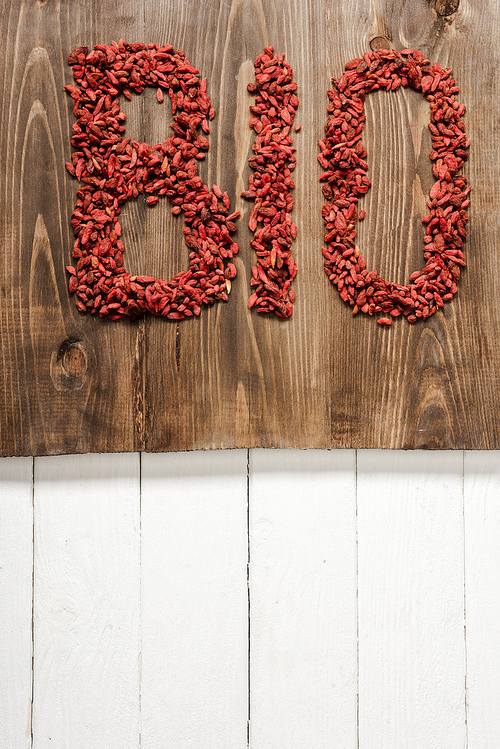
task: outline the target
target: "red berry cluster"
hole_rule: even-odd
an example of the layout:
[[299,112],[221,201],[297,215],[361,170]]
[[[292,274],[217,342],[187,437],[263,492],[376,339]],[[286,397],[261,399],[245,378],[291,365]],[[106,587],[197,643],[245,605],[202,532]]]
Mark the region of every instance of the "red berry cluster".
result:
[[[122,39],[109,45],[97,45],[89,52],[86,46],[76,48],[67,58],[78,86],[64,87],[75,101],[72,145],[75,149],[66,169],[82,183],[71,221],[76,239],[73,252],[77,267],[68,266],[70,292],[76,292],[78,309],[114,319],[140,317],[146,312],[177,320],[200,314],[201,304],[212,305],[217,299],[226,301],[236,269],[229,260],[238,252],[238,245],[230,238],[238,212],[229,215],[229,197],[216,186],[210,191],[198,175],[198,161],[204,159],[209,146],[207,138],[198,131],[209,134],[209,121],[215,115],[206,91],[206,80],[200,81],[197,70],[188,62],[182,50],[176,51],[171,45],[125,43]],[[168,281],[144,275],[132,277],[123,266],[123,246],[118,218],[123,204],[142,193],[147,195],[146,202],[153,206],[161,196],[168,196],[174,214],[184,213],[185,242],[189,250],[189,268]],[[119,97],[131,98],[131,92],[141,93],[146,85],[157,88],[158,101],[163,101],[163,91],[167,91],[172,103],[173,134],[162,143],[152,146],[125,138],[125,114],[120,110]]]
[[256,307],[259,313],[273,313],[282,318],[289,318],[293,310],[292,305],[296,294],[290,287],[297,271],[297,266],[291,254],[291,245],[297,230],[291,219],[293,200],[291,192],[294,186],[291,176],[296,161],[290,132],[299,101],[295,93],[297,87],[290,65],[284,60],[284,54],[275,55],[271,46],[256,58],[255,65],[256,85],[248,84],[248,91],[257,94],[254,105],[250,107],[251,116],[250,125],[257,134],[253,150],[256,155],[249,159],[249,164],[256,173],[249,178],[249,188],[242,196],[256,201],[249,218],[249,227],[254,234],[251,244],[257,255],[257,265],[252,268],[251,284],[255,289],[248,301],[248,308]]
[[[462,249],[466,234],[466,209],[469,205],[467,179],[458,172],[466,160],[469,143],[461,117],[466,107],[457,102],[455,96],[459,90],[451,76],[451,70],[429,62],[420,51],[405,49],[401,53],[387,50],[371,52],[346,64],[345,71],[328,92],[329,100],[326,138],[320,141],[321,153],[318,158],[325,171],[320,177],[326,202],[322,210],[327,232],[323,249],[326,273],[339,290],[341,298],[353,307],[353,313],[386,313],[378,322],[383,325],[391,325],[392,318],[402,315],[410,322],[428,318],[456,295],[461,266],[466,266]],[[355,242],[358,199],[371,187],[367,172],[366,151],[361,140],[365,120],[364,101],[366,93],[380,89],[395,90],[401,86],[412,88],[422,93],[430,103],[431,121],[429,125],[433,146],[430,155],[436,180],[427,202],[430,213],[422,219],[427,228],[424,238],[424,268],[411,274],[409,284],[403,285],[384,280],[374,271],[367,271],[365,260]],[[364,209],[358,217],[364,218]]]

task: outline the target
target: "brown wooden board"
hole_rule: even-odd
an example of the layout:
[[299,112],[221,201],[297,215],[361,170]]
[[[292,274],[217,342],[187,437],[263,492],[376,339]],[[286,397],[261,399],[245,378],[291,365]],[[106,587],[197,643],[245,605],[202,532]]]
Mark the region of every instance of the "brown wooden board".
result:
[[[2,57],[0,64],[0,331],[1,335],[0,450],[1,456],[142,450],[157,451],[239,447],[500,448],[499,264],[500,148],[498,64],[500,45],[496,2],[462,0],[456,13],[440,17],[432,0],[346,0],[142,0],[3,0],[0,6]],[[211,129],[209,156],[200,171],[205,183],[228,190],[233,207],[242,211],[236,238],[240,246],[230,301],[204,310],[199,318],[178,323],[150,317],[138,322],[111,322],[80,314],[67,290],[66,265],[70,264],[73,238],[70,222],[77,185],[63,167],[71,154],[72,102],[62,88],[73,81],[66,57],[74,47],[120,39],[164,43],[180,47],[208,81],[208,91],[217,114]],[[434,317],[413,326],[398,318],[388,330],[366,315],[353,316],[325,275],[321,250],[323,235],[317,140],[323,136],[330,78],[341,75],[345,62],[364,53],[375,36],[387,37],[395,49],[420,48],[431,60],[452,68],[467,109],[465,120],[472,147],[465,172],[473,187],[466,255],[468,266],[462,275],[457,297]],[[291,320],[262,316],[247,310],[253,254],[247,220],[252,206],[238,196],[247,187],[253,135],[248,126],[251,97],[245,86],[253,80],[253,60],[269,43],[287,56],[298,83],[300,132],[294,135],[297,157],[294,218],[299,232],[292,251],[300,269],[294,285],[297,296]],[[373,187],[363,201],[368,216],[359,227],[359,243],[370,267],[391,280],[405,283],[413,270],[421,268],[426,201],[432,183],[428,103],[416,92],[407,89],[367,96],[365,138]],[[127,270],[169,278],[188,264],[181,219],[173,217],[165,200],[151,210],[141,197],[122,211]],[[151,89],[122,106],[127,114],[127,136],[156,143],[167,137],[171,115],[168,98],[159,106]],[[441,13],[452,4],[440,1]]]

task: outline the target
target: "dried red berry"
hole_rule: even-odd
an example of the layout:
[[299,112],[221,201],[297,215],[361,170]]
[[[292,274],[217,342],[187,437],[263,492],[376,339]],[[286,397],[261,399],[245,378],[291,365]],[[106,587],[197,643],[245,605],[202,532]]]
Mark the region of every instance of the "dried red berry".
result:
[[[386,315],[377,321],[382,325],[391,325],[391,318],[403,315],[410,322],[428,318],[456,294],[460,270],[465,264],[462,248],[465,240],[469,188],[465,177],[458,173],[467,157],[469,143],[461,117],[466,109],[454,97],[458,90],[449,68],[443,69],[436,63],[432,66],[421,52],[407,49],[400,52],[382,50],[365,53],[363,60],[356,59],[348,63],[341,78],[333,80],[332,89],[328,91],[329,100],[325,139],[319,141],[321,152],[318,159],[324,171],[320,178],[326,200],[322,213],[326,228],[325,245],[323,249],[325,271],[338,289],[342,299],[357,311],[369,314],[382,313]],[[366,151],[361,140],[365,120],[364,101],[366,93],[380,89],[394,90],[400,86],[409,86],[424,95],[430,103],[431,119],[429,125],[433,146],[430,156],[436,181],[431,190],[428,203],[430,213],[422,219],[427,228],[424,238],[424,268],[411,274],[410,283],[405,286],[384,280],[376,272],[366,270],[366,262],[355,242],[356,233],[357,203],[372,185],[367,177]],[[360,221],[365,215],[364,208],[359,215]]]
[[[87,47],[79,47],[67,58],[78,86],[65,86],[74,101],[73,154],[67,168],[81,183],[71,221],[76,239],[72,255],[77,261],[76,277],[70,268],[69,291],[78,293],[77,309],[113,319],[141,317],[146,311],[175,320],[199,315],[202,304],[211,305],[217,300],[227,301],[230,284],[224,273],[229,268],[230,279],[237,273],[233,265],[225,263],[239,251],[230,234],[235,228],[233,221],[239,214],[230,212],[229,198],[216,187],[211,192],[198,175],[197,164],[208,149],[208,140],[198,131],[209,132],[208,121],[215,115],[206,91],[206,81],[201,81],[181,49],[177,53],[171,45],[126,43],[121,39],[108,45],[96,45],[89,54]],[[123,204],[145,192],[147,205],[155,205],[165,194],[171,202],[174,215],[184,212],[184,236],[190,254],[189,268],[168,281],[150,276],[130,276],[123,266],[124,247],[118,218]],[[120,94],[131,99],[131,91],[141,93],[146,85],[156,88],[158,101],[163,101],[163,90],[169,94],[174,118],[173,135],[154,147],[125,137],[125,116],[119,105]]]
[[249,227],[254,234],[251,244],[257,255],[257,264],[253,269],[251,284],[255,289],[248,301],[249,308],[256,307],[259,313],[273,313],[282,318],[289,318],[292,314],[295,295],[289,288],[297,272],[297,266],[291,254],[291,245],[297,230],[291,219],[293,200],[291,193],[294,187],[291,175],[296,161],[290,132],[299,101],[294,92],[297,88],[290,65],[284,60],[284,54],[275,55],[273,47],[266,47],[254,62],[256,85],[250,83],[247,90],[258,95],[250,109],[251,114],[250,125],[256,132],[256,139],[253,148],[255,155],[248,162],[255,172],[249,179],[249,189],[241,195],[256,202],[249,217]]

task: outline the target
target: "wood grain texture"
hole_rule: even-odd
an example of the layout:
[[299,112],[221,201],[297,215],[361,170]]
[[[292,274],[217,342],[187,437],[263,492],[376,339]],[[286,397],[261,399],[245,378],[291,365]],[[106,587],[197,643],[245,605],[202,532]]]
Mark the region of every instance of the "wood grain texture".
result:
[[463,749],[466,745],[465,645],[464,634],[463,456],[461,452],[448,453],[358,451],[357,475],[359,648],[359,746],[368,749],[383,747],[411,747],[417,749]]
[[[358,452],[358,517],[360,673],[360,741],[356,742],[356,517],[354,456],[348,451],[329,452],[251,451],[250,458],[251,749],[278,748],[284,736],[301,749],[310,745],[333,747],[437,749],[495,749],[500,744],[499,621],[500,478],[497,452],[465,452],[463,486],[460,454],[446,450],[439,454]],[[247,646],[247,600],[244,484],[246,456],[239,452],[198,452],[188,455],[142,456],[142,565],[137,542],[138,456],[88,456],[38,460],[33,477],[31,459],[0,459],[0,749],[45,749],[51,746],[124,749],[163,749],[163,729],[195,747],[221,747],[219,729],[234,738],[234,746],[246,747]],[[136,605],[141,568],[142,737],[134,731],[128,742],[124,733],[138,712],[137,682],[140,666]],[[34,735],[30,725],[33,533],[36,549]],[[133,513],[127,489],[131,466],[133,471]],[[464,568],[466,665],[463,651]],[[32,488],[35,492],[36,522],[33,529]],[[108,728],[95,730],[105,714]],[[82,732],[73,740],[69,729]]]
[[31,749],[32,649],[33,525],[33,460],[28,458],[0,460],[0,597],[1,605],[0,628],[0,735],[0,749]]
[[[39,455],[69,452],[146,450],[157,451],[242,447],[500,448],[500,416],[496,405],[500,382],[500,317],[496,301],[500,275],[494,255],[499,242],[500,148],[498,68],[500,45],[496,0],[476,4],[462,0],[455,14],[438,15],[434,0],[359,0],[336,4],[322,0],[216,0],[145,2],[98,0],[4,0],[0,7],[0,32],[5,52],[0,67],[0,195],[0,324],[2,368],[0,383],[0,455]],[[72,106],[62,87],[71,80],[66,58],[73,46],[108,41],[124,36],[129,41],[160,41],[181,48],[206,79],[215,109],[209,155],[200,172],[207,185],[220,184],[243,215],[238,225],[238,273],[229,302],[203,310],[199,319],[171,323],[160,319],[114,323],[79,315],[67,293],[64,267],[71,259],[71,216],[77,183],[63,169],[70,152]],[[419,48],[432,60],[452,67],[467,107],[466,126],[472,142],[466,173],[474,187],[466,252],[468,263],[456,298],[429,321],[411,326],[398,319],[389,331],[359,314],[355,319],[323,272],[320,170],[316,157],[326,118],[326,92],[332,75],[339,76],[346,61],[365,52],[375,36],[385,36],[396,49]],[[246,307],[253,256],[247,222],[251,207],[238,196],[247,183],[252,139],[248,126],[250,97],[245,86],[253,77],[253,61],[267,43],[286,54],[298,80],[300,132],[294,135],[297,157],[294,218],[299,232],[292,251],[299,265],[293,317],[288,322],[257,315]],[[427,103],[416,92],[405,90],[367,96],[365,138],[373,187],[363,201],[368,216],[359,228],[360,245],[370,264],[388,278],[401,281],[422,264],[423,215],[431,182]],[[122,218],[128,270],[169,277],[187,265],[181,219],[174,219],[164,203],[149,210],[141,199],[127,205]],[[126,104],[128,135],[154,143],[168,132],[169,104],[157,105],[152,90]]]
[[330,749],[334,747],[355,747],[357,732],[357,637],[355,451],[320,452],[274,451],[254,450],[250,454],[249,511],[250,515],[250,749]]
[[478,749],[500,745],[500,619],[498,605],[500,594],[500,470],[497,452],[481,452],[474,453],[466,452],[464,464],[465,573],[466,587],[467,685],[468,704],[467,721],[469,745],[470,749]]
[[0,214],[1,255],[0,260],[1,287],[0,326],[2,342],[2,383],[0,389],[0,429],[2,454],[46,454],[68,452],[107,451],[119,435],[120,451],[141,446],[136,399],[138,328],[112,327],[79,315],[67,294],[65,266],[71,262],[72,232],[69,221],[75,198],[75,184],[66,177],[64,163],[70,152],[69,139],[74,118],[62,86],[70,80],[66,53],[80,42],[95,44],[104,36],[136,32],[127,15],[134,3],[121,3],[109,17],[105,7],[98,4],[24,1],[2,4],[0,22],[4,50],[0,81],[2,101],[0,136],[2,210]]
[[248,709],[247,486],[247,452],[239,451],[143,455],[141,477],[141,640],[141,749],[172,747],[179,749],[217,748],[240,749],[246,745]]
[[140,574],[139,555],[140,531],[140,490],[139,455],[122,454],[40,458],[35,461],[35,509],[33,746],[40,749],[58,746],[79,749],[118,749],[138,747],[140,730],[139,665]]

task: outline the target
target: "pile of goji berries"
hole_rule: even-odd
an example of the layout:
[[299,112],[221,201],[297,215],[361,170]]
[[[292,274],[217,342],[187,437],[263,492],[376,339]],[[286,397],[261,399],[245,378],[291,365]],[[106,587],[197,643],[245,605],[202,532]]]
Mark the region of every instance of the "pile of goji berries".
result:
[[[378,322],[390,326],[392,318],[402,315],[410,322],[428,318],[455,295],[461,266],[466,266],[462,249],[466,234],[466,209],[469,205],[467,179],[458,172],[466,160],[469,143],[461,117],[466,107],[457,102],[455,96],[459,90],[451,76],[451,70],[429,62],[420,51],[406,49],[399,53],[387,50],[365,53],[363,59],[356,59],[346,64],[344,74],[338,79],[333,79],[333,87],[328,92],[329,100],[326,138],[320,141],[321,153],[318,158],[325,171],[320,177],[326,202],[322,212],[327,231],[323,250],[326,273],[339,290],[341,298],[353,307],[353,313],[386,313]],[[427,228],[424,238],[424,268],[411,274],[409,284],[403,285],[384,280],[374,271],[367,271],[365,260],[355,242],[358,199],[371,187],[367,172],[366,151],[361,140],[365,120],[364,101],[366,94],[377,89],[395,90],[401,86],[408,86],[422,93],[430,103],[431,117],[430,128],[433,146],[430,155],[436,180],[427,202],[430,213],[422,219]],[[363,219],[365,212],[360,211],[359,219]]]
[[[206,80],[200,81],[197,70],[190,65],[182,50],[176,51],[171,45],[125,43],[122,39],[109,45],[97,45],[90,52],[83,45],[74,50],[68,60],[78,85],[65,87],[75,102],[72,144],[75,149],[67,170],[82,183],[71,221],[76,239],[73,250],[76,267],[68,266],[70,292],[76,292],[78,309],[114,319],[139,317],[146,312],[176,320],[200,314],[202,304],[211,305],[217,300],[227,300],[236,268],[229,260],[238,252],[238,245],[230,239],[238,212],[230,214],[229,196],[214,185],[211,191],[198,175],[197,163],[204,158],[209,146],[207,138],[198,132],[199,126],[206,135],[214,112],[206,90]],[[185,242],[190,251],[188,270],[178,273],[169,281],[144,275],[132,277],[123,266],[123,246],[118,218],[123,204],[143,193],[148,195],[146,202],[153,206],[161,196],[168,196],[174,214],[184,213]],[[152,146],[125,138],[125,114],[120,110],[119,97],[131,98],[131,92],[141,93],[145,86],[156,87],[158,100],[163,101],[163,91],[167,91],[172,103],[173,134],[162,143]]]
[[248,84],[248,91],[257,94],[254,105],[250,107],[251,114],[250,125],[256,132],[256,140],[253,149],[255,155],[248,161],[255,173],[249,177],[249,189],[242,196],[256,201],[249,218],[249,228],[255,234],[251,244],[257,255],[257,265],[252,268],[251,284],[255,289],[248,301],[248,308],[256,307],[259,313],[273,313],[282,318],[288,318],[292,315],[295,293],[290,287],[297,271],[297,266],[291,254],[292,239],[296,237],[297,230],[291,219],[293,200],[291,192],[294,186],[291,176],[296,161],[290,132],[299,101],[295,93],[297,87],[290,65],[284,60],[284,54],[275,55],[272,47],[267,47],[255,60],[256,85]]

